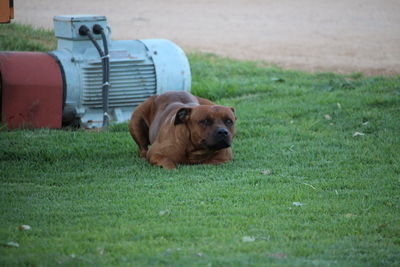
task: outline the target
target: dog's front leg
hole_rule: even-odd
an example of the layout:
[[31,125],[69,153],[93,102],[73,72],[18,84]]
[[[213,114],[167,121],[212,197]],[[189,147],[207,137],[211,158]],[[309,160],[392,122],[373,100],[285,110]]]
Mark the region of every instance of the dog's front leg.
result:
[[225,163],[233,159],[232,149],[230,148],[225,148],[227,149],[223,149],[215,153],[216,154],[212,157],[204,161],[203,164],[210,164],[214,165],[221,164]]
[[163,154],[159,152],[153,152],[157,150],[155,150],[153,145],[147,153],[147,159],[151,164],[155,165],[160,166],[166,169],[176,169],[176,163],[172,160]]

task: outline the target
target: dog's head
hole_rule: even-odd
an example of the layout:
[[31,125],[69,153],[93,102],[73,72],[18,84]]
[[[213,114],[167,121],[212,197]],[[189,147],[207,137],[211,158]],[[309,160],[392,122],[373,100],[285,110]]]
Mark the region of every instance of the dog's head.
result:
[[188,127],[192,144],[197,148],[206,148],[212,150],[218,150],[229,147],[231,146],[232,140],[235,133],[235,127],[236,117],[233,108],[224,106],[212,105],[199,105],[201,106],[187,107],[180,108],[176,114],[174,125],[184,124]]

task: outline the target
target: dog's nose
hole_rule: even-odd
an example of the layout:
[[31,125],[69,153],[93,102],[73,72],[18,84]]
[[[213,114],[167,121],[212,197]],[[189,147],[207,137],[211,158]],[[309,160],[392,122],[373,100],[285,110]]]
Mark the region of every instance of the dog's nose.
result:
[[224,137],[228,136],[229,133],[227,129],[223,128],[219,128],[217,131],[217,135],[220,137]]

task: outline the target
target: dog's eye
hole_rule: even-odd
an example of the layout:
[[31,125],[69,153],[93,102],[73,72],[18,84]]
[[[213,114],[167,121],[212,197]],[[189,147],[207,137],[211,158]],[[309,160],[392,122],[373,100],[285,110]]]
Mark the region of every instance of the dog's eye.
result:
[[203,119],[205,120],[200,120],[199,123],[206,126],[212,125],[213,121],[212,123],[212,120],[208,119]]
[[230,119],[226,119],[225,121],[224,119],[224,123],[227,125],[232,125],[233,123],[234,122]]

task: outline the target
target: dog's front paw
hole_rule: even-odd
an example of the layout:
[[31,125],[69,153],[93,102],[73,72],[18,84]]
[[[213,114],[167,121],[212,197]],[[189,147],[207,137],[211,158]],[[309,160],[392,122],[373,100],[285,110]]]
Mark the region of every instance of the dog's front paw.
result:
[[164,168],[164,169],[175,170],[176,168],[176,164],[170,160],[164,160],[166,161],[161,162],[160,166]]
[[150,163],[154,165],[159,166],[166,169],[176,169],[176,165],[174,161],[165,156],[161,154],[154,154],[150,152],[151,153],[147,153],[147,158]]

